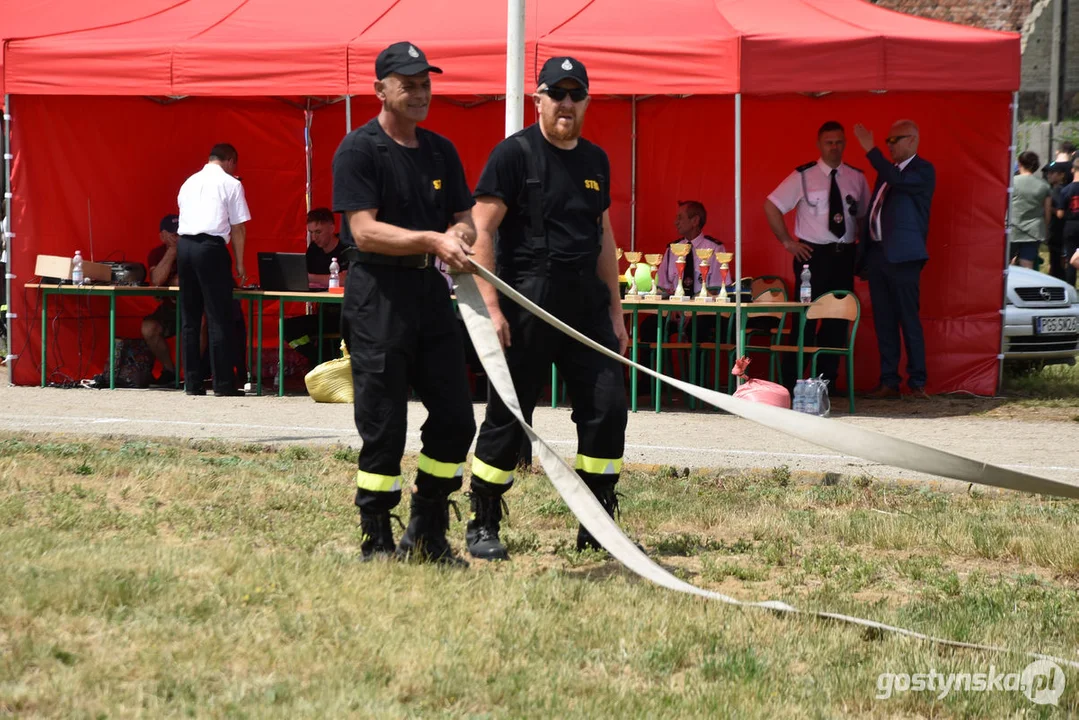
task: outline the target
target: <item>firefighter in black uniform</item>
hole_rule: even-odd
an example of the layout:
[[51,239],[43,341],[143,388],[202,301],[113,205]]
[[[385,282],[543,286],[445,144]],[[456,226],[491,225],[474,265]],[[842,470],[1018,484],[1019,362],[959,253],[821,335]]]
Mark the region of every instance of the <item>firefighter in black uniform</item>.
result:
[[[544,63],[534,98],[540,121],[501,142],[492,152],[475,191],[476,259],[520,292],[578,330],[613,350],[624,353],[627,341],[619,294],[615,244],[608,215],[610,167],[605,151],[579,136],[589,99],[586,69],[571,57],[555,57]],[[481,281],[479,286],[504,350],[524,414],[530,416],[553,360],[568,384],[578,436],[577,471],[611,516],[618,507],[614,488],[621,471],[627,413],[623,375],[618,363],[565,336],[499,295],[492,286]],[[524,432],[499,397],[490,397],[471,467],[471,517],[465,534],[469,553],[481,559],[505,559],[509,556],[499,537],[503,494],[511,487]],[[583,526],[578,532],[577,549],[600,547]]]
[[475,232],[471,217],[472,199],[455,146],[441,135],[416,127],[427,115],[432,93],[429,73],[440,73],[413,44],[404,41],[390,46],[377,56],[375,92],[383,106],[379,115],[343,139],[333,158],[333,210],[344,214],[341,230],[343,242],[357,246],[351,253],[342,314],[342,333],[351,356],[356,427],[363,441],[358,463],[356,500],[363,534],[363,559],[392,555],[395,549],[389,514],[401,498],[401,460],[405,445],[408,390],[411,385],[430,414],[421,431],[422,448],[411,499],[411,520],[395,551],[398,557],[468,565],[453,553],[446,538],[449,521],[449,495],[462,486],[463,464],[475,432],[462,340],[445,280],[434,264],[437,256],[452,270],[467,271]]

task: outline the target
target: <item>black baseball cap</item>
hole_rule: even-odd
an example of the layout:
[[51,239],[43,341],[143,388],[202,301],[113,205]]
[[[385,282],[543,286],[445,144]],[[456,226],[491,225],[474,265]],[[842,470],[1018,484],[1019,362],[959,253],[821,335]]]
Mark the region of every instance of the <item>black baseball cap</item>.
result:
[[581,87],[587,90],[589,86],[587,72],[584,65],[576,59],[566,56],[549,58],[543,65],[538,78],[538,84],[550,87],[565,79],[572,79],[579,83]]
[[169,214],[162,218],[159,224],[159,230],[174,233],[178,233],[178,215],[174,214]]
[[1056,161],[1046,165],[1044,169],[1047,173],[1052,172],[1071,173],[1073,170],[1072,163],[1068,161]]
[[375,65],[376,77],[380,81],[392,73],[397,73],[407,76],[417,75],[426,72],[443,73],[441,69],[429,64],[425,55],[418,47],[406,41],[402,41],[389,46],[378,55]]

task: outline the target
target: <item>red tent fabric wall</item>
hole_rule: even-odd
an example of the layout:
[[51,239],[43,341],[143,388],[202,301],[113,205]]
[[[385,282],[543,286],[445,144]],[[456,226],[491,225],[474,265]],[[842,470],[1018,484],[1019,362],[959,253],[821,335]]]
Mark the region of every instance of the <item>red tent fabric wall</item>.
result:
[[[20,316],[15,325],[16,382],[24,384],[40,380],[37,298],[21,291],[38,253],[72,254],[76,246],[87,248],[86,199],[91,198],[96,258],[120,252],[140,261],[155,243],[158,217],[175,209],[175,193],[184,177],[199,166],[211,144],[225,139],[237,145],[253,217],[246,260],[253,273],[257,250],[303,250],[304,204],[303,111],[278,100],[188,99],[165,105],[137,98],[31,97],[17,98],[15,219],[19,234],[12,266],[19,276],[11,303]],[[824,96],[783,95],[744,99],[743,274],[783,274],[794,289],[790,260],[770,234],[761,210],[765,197],[794,166],[815,158],[815,129],[827,119],[865,123],[882,136],[894,118],[909,115],[923,126],[922,154],[935,163],[939,175],[930,238],[931,259],[924,274],[923,313],[929,351],[930,391],[963,390],[987,395],[995,390],[1002,287],[1003,233],[1001,223],[1008,179],[1009,94],[854,94]],[[699,96],[687,98],[653,97],[637,102],[637,248],[659,252],[672,238],[677,200],[700,199],[709,210],[708,231],[733,247],[733,101],[731,97]],[[627,99],[595,99],[589,110],[584,133],[605,148],[612,159],[612,219],[619,245],[630,247],[632,102]],[[465,98],[438,98],[426,126],[453,139],[461,155],[469,182],[474,184],[490,150],[502,138],[504,103],[492,101],[469,105]],[[313,205],[331,205],[331,158],[345,130],[344,105],[340,103],[315,110],[311,129]],[[103,344],[81,357],[72,342],[87,339],[70,309],[59,322],[61,344],[47,366],[69,376],[98,371],[108,358]],[[864,311],[858,346],[858,387],[873,386],[877,375],[877,359],[866,287],[858,283]],[[125,301],[120,335],[137,336],[139,319],[153,301]],[[377,111],[373,98],[353,98],[353,125],[358,127]],[[850,145],[846,154],[849,163],[869,171],[859,147]],[[106,305],[88,308],[101,324]]]
[[[240,150],[240,167],[253,217],[245,256],[254,276],[258,250],[304,250],[305,173],[303,112],[277,99],[189,99],[164,105],[143,98],[107,97],[21,96],[11,103],[18,119],[13,124],[14,175],[13,224],[16,234],[10,268],[18,277],[12,284],[11,306],[18,315],[10,345],[19,358],[14,364],[13,383],[30,384],[40,381],[40,308],[38,296],[22,287],[31,280],[37,254],[71,255],[79,248],[87,259],[128,259],[145,263],[148,251],[158,243],[158,222],[164,214],[176,211],[176,194],[185,177],[204,165],[210,149],[216,142],[234,142]],[[61,316],[50,329],[49,376],[57,379],[89,377],[107,364],[107,300],[51,300],[50,317],[59,309]],[[117,336],[138,337],[141,317],[154,308],[153,300],[123,300]],[[96,338],[96,347],[85,344]]]
[[[791,259],[769,231],[762,209],[766,197],[795,166],[816,159],[816,129],[827,120],[837,119],[848,127],[847,162],[866,171],[871,189],[876,178],[849,128],[857,121],[874,130],[879,144],[895,118],[910,117],[920,124],[922,135],[921,154],[936,166],[937,178],[929,238],[930,259],[922,276],[922,319],[926,336],[930,392],[966,391],[982,395],[995,393],[1001,328],[999,311],[1003,298],[1004,214],[1009,178],[1010,94],[892,93],[871,96],[860,93],[811,97],[793,94],[743,100],[743,276],[784,275],[792,292],[795,287]],[[638,102],[638,248],[656,252],[673,239],[672,224],[677,200],[698,199],[709,210],[708,231],[733,250],[734,174],[732,143],[734,118],[732,98],[696,97],[683,99],[655,98]],[[856,289],[863,308],[856,355],[857,387],[865,389],[875,386],[880,372],[867,285],[857,280]]]
[[[505,105],[503,101],[484,101],[473,98],[436,98],[424,127],[447,136],[453,141],[462,160],[470,186],[474,187],[491,150],[504,136]],[[612,188],[611,216],[615,234],[621,244],[628,248],[630,235],[630,181],[632,157],[632,104],[627,99],[594,99],[588,111],[585,134],[589,137],[601,138],[611,161],[612,175],[619,180]],[[315,115],[311,133],[313,152],[312,206],[332,207],[332,156],[345,132],[345,120],[343,102],[318,110]],[[352,99],[352,118],[354,127],[359,127],[377,114],[378,108],[374,97]],[[528,106],[525,115],[526,125],[534,121],[534,111]]]

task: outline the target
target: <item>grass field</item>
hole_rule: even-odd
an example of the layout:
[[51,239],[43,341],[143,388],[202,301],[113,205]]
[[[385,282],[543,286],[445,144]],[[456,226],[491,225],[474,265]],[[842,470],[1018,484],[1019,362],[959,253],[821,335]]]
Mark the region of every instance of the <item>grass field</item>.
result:
[[[896,693],[888,700],[875,699],[879,673],[1021,672],[1029,658],[948,649],[815,620],[781,617],[675,594],[630,576],[604,554],[570,552],[576,524],[541,474],[524,477],[509,497],[512,515],[504,534],[515,559],[459,571],[392,563],[361,565],[350,484],[356,454],[350,449],[106,440],[0,434],[0,714],[21,717],[689,717],[1060,717],[1079,711],[1078,673],[1065,669],[1068,685],[1058,707],[1034,705],[1019,692]],[[623,477],[623,525],[662,564],[689,581],[747,600],[781,599],[799,607],[852,613],[956,639],[1041,651],[1079,661],[1079,503],[978,490],[965,494],[878,482],[868,477],[793,477],[789,471],[683,473],[671,468],[640,468]],[[451,538],[460,546],[464,524],[454,521]]]

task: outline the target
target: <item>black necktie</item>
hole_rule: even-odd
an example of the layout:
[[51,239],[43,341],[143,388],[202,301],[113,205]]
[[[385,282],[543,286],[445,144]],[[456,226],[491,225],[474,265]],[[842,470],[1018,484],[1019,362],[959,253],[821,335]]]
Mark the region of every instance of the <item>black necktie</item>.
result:
[[844,236],[846,227],[841,194],[837,183],[836,176],[837,170],[832,168],[829,201],[829,230],[835,237],[840,238]]
[[689,294],[693,294],[697,269],[695,263],[691,261],[694,253],[690,253],[688,260],[684,265],[682,280],[682,284],[685,292]]

